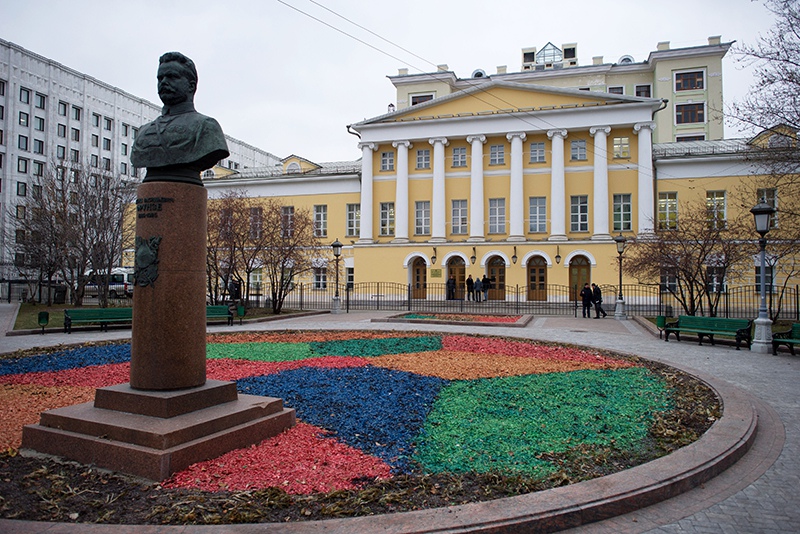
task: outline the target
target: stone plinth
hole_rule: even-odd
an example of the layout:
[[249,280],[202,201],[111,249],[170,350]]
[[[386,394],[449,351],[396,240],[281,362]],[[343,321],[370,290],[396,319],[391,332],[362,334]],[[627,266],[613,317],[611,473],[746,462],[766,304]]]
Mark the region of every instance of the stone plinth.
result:
[[[142,183],[137,190],[136,237],[150,243],[157,243],[156,262],[151,270],[158,276],[147,286],[137,285],[134,290],[133,307],[131,386],[136,389],[153,390],[183,389],[202,385],[206,377],[206,301],[207,193],[204,187],[185,183],[160,181]],[[142,264],[141,258],[152,253],[137,246],[137,265]]]

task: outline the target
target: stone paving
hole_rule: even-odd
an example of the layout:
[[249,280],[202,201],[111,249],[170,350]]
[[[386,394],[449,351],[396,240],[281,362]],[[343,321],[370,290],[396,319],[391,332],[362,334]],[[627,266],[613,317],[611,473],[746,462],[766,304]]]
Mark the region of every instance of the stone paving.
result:
[[[537,317],[524,328],[485,327],[470,325],[451,326],[370,322],[374,318],[384,318],[397,312],[359,312],[347,314],[332,314],[231,326],[209,326],[209,332],[227,332],[238,330],[327,329],[381,329],[436,331],[456,331],[537,339],[604,348],[641,356],[726,381],[750,393],[762,401],[766,407],[759,423],[759,434],[751,452],[730,469],[711,481],[678,497],[632,513],[574,529],[573,532],[734,533],[800,533],[800,357],[782,353],[777,356],[757,354],[724,345],[702,346],[691,340],[664,342],[637,321],[616,321],[610,316],[600,320],[566,317]],[[72,334],[48,333],[44,335],[4,336],[0,333],[0,353],[35,347],[129,338],[130,330],[80,331]],[[0,328],[9,329],[16,311],[15,305],[2,303],[0,307]],[[196,532],[251,532],[243,525],[239,528],[201,529]],[[156,532],[146,527],[130,529],[117,526],[115,532]],[[193,528],[179,527],[181,532],[195,532]]]

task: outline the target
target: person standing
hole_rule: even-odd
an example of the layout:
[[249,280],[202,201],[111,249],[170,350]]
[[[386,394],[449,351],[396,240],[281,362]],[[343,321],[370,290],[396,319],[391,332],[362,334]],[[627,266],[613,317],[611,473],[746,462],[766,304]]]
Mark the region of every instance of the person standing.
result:
[[592,290],[593,298],[595,309],[595,319],[600,318],[601,313],[604,319],[607,315],[607,314],[602,307],[602,296],[600,288],[596,284],[592,283]]
[[477,302],[481,302],[482,286],[482,282],[480,278],[476,278],[474,282],[474,293],[475,301]]
[[474,281],[471,274],[467,278],[466,282],[466,286],[467,290],[468,300],[475,300]]
[[451,274],[446,284],[446,294],[447,292],[446,299],[449,300],[455,300],[456,284],[455,277]]
[[583,318],[591,318],[591,311],[593,304],[594,298],[592,290],[587,282],[584,286],[580,293],[580,295],[582,302],[582,312]]
[[484,274],[482,279],[481,282],[481,286],[484,294],[483,296],[485,301],[488,301],[488,292],[491,288],[491,282],[489,278]]

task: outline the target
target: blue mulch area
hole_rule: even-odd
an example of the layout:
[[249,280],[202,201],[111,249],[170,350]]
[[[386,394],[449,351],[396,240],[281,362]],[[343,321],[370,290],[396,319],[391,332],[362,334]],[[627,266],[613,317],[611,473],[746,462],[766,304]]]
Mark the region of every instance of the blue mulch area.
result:
[[242,393],[283,398],[285,405],[296,409],[298,418],[306,422],[335,432],[336,437],[345,443],[384,460],[397,472],[405,471],[413,451],[413,441],[421,430],[439,392],[449,381],[433,377],[427,377],[401,371],[370,367],[358,368],[332,369],[304,368],[286,371],[273,375],[244,378],[237,381],[238,388]]
[[47,354],[4,360],[0,360],[0,375],[19,374],[23,373],[57,371],[82,367],[128,362],[131,358],[131,347],[130,343],[98,346],[94,347],[84,347]]
[[441,336],[426,336],[424,337],[408,337],[346,340],[319,342],[310,343],[312,351],[319,354],[334,356],[353,356],[364,357],[434,351],[441,350]]

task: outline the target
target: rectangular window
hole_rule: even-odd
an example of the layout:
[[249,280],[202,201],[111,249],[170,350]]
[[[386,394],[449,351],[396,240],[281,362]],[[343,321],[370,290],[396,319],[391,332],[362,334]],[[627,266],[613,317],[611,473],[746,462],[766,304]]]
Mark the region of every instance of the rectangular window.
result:
[[120,165],[120,174],[123,175],[127,175],[128,171],[128,164],[125,162],[121,162]]
[[29,160],[24,158],[18,158],[18,167],[17,171],[20,173],[24,173],[27,174],[28,172]]
[[688,72],[683,72],[675,73],[675,91],[700,90],[704,90],[704,75],[703,71],[692,71]]
[[34,120],[34,129],[37,131],[44,131],[45,129],[45,119],[41,117],[35,117]]
[[354,268],[352,267],[346,267],[345,270],[346,282],[347,286],[346,287],[351,290],[353,289],[355,280],[354,275]]
[[658,192],[658,228],[662,230],[673,230],[677,228],[678,220],[678,209],[677,192]]
[[17,205],[16,208],[16,218],[19,219],[25,219],[26,217],[26,206],[24,205]]
[[81,108],[76,106],[72,106],[72,119],[80,121],[81,120],[82,110]]
[[108,171],[112,170],[111,169],[111,160],[108,158],[103,158],[102,161],[102,169]]
[[29,126],[29,114],[24,112],[20,112],[19,115],[19,124],[26,127]]
[[490,158],[489,165],[505,165],[504,154],[504,145],[490,145]]
[[630,143],[628,137],[613,137],[613,158],[630,158]]
[[382,202],[380,205],[380,236],[393,236],[395,233],[395,213],[394,202]]
[[394,151],[381,152],[381,162],[380,171],[394,171]]
[[725,282],[724,277],[726,268],[717,266],[706,266],[706,280],[709,292],[714,293],[720,293],[725,292]]
[[122,136],[124,137],[128,137],[129,133],[129,125],[124,123],[122,125]]
[[[776,209],[778,208],[777,197],[777,189],[773,188],[761,188],[757,190],[757,202],[759,203],[763,202]],[[770,229],[777,228],[778,216],[779,214],[777,210],[770,218]]]
[[317,237],[327,237],[327,205],[314,205],[314,235]]
[[501,234],[505,233],[506,214],[505,207],[505,198],[495,198],[493,199],[489,198],[489,234]]
[[92,134],[91,139],[91,146],[94,147],[99,147],[99,136],[95,134]]
[[20,89],[20,102],[24,103],[25,104],[29,104],[30,102],[30,97],[31,93],[29,89],[22,87]]
[[570,212],[571,232],[589,232],[588,195],[577,195],[575,196],[571,196]]
[[4,134],[3,130],[0,130],[0,145],[4,145]]
[[628,231],[632,231],[632,211],[631,194],[613,194],[613,229],[615,232]]
[[6,82],[2,80],[0,80],[0,96],[5,96],[5,92]]
[[104,130],[108,131],[112,131],[113,124],[113,120],[109,118],[104,118]]
[[57,133],[58,137],[65,138],[66,138],[66,133],[67,129],[65,124],[58,124],[57,127]]
[[24,197],[27,195],[27,183],[25,182],[17,182],[17,196]]
[[[765,279],[764,281],[765,285],[765,289],[767,293],[775,293],[775,290],[773,274],[773,267],[768,264],[765,267]],[[760,263],[755,266],[755,291],[760,293],[761,275],[760,259],[757,261]]]
[[682,104],[676,105],[676,124],[704,123],[705,121],[704,111],[705,107],[704,103],[692,103],[690,104]]
[[60,101],[58,105],[58,115],[61,116],[67,116],[68,105],[64,102]]
[[36,176],[43,176],[45,164],[43,162],[35,161],[33,163],[33,175]]
[[123,155],[127,155],[128,153],[128,146],[126,143],[122,143],[121,146],[121,154]]
[[93,153],[90,157],[90,163],[91,167],[95,168],[99,167],[99,156]]
[[615,94],[622,95],[624,94],[624,87],[622,86],[610,86],[607,88],[607,92],[611,94]]
[[635,85],[635,96],[639,97],[650,98],[651,96],[651,85]]
[[545,142],[532,142],[530,146],[530,163],[538,163],[545,162]]
[[28,137],[23,135],[19,135],[18,138],[18,149],[27,151],[28,149]]
[[430,201],[417,201],[415,204],[415,235],[430,235]]
[[293,237],[294,223],[294,206],[283,206],[281,209],[281,238],[289,238]]
[[726,226],[726,191],[706,191],[706,205],[707,221],[711,229],[724,229]]
[[72,161],[75,162],[79,162],[80,160],[80,155],[79,151],[75,149],[71,149],[70,152],[70,156]]
[[313,289],[327,289],[327,269],[323,267],[315,267],[313,270]]
[[34,103],[36,108],[45,110],[46,106],[46,96],[42,94],[38,93],[36,93],[34,99]]
[[454,147],[452,150],[452,155],[453,159],[452,166],[455,167],[467,167],[466,154],[466,147]]
[[3,120],[4,118],[4,106],[0,105],[0,120]]
[[103,138],[103,150],[111,151],[111,139],[107,138]]
[[249,212],[249,239],[252,241],[256,241],[262,237],[263,221],[263,208],[257,206],[255,207],[250,207]]
[[58,145],[56,150],[58,159],[65,159],[66,157],[66,147]]
[[422,149],[416,151],[416,169],[430,169],[430,149]]
[[586,140],[575,140],[571,141],[571,161],[580,161],[587,160],[586,144]]
[[99,114],[93,113],[92,116],[92,126],[97,127],[99,127],[100,123],[100,118],[101,118]]
[[468,233],[468,207],[467,200],[452,200],[452,234],[464,235]]
[[348,237],[357,237],[360,233],[360,204],[347,204],[346,219],[346,231]]
[[547,217],[546,212],[546,197],[529,197],[529,233],[545,233]]
[[425,102],[432,100],[434,97],[434,93],[428,93],[424,94],[411,95],[411,105],[413,106]]
[[673,292],[677,291],[677,277],[675,273],[672,269],[662,269],[660,277],[660,290],[663,292]]
[[688,135],[676,136],[675,141],[678,142],[682,142],[701,141],[705,140],[705,134],[694,134],[692,135]]
[[72,128],[71,131],[71,137],[72,141],[80,142],[80,130],[76,128]]

